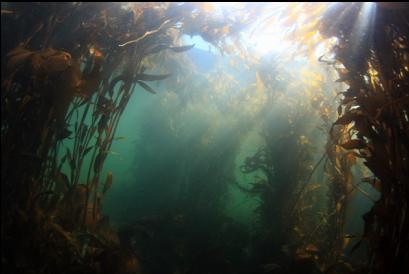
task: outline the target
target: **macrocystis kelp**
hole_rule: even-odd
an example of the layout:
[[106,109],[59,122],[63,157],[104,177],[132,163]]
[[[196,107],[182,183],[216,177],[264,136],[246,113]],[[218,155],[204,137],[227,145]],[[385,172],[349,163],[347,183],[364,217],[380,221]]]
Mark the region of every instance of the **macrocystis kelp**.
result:
[[[333,95],[329,91],[334,90],[334,96],[338,90],[342,89],[342,85],[335,82],[337,76],[335,71],[329,70],[320,73],[313,70],[303,70],[302,74],[305,78],[303,82],[310,97],[311,107],[316,111],[319,116],[322,124],[318,127],[327,138],[323,155],[318,159],[307,179],[301,188],[296,203],[311,199],[308,189],[316,189],[325,188],[326,196],[326,206],[318,214],[318,219],[314,222],[300,223],[297,227],[303,227],[309,240],[304,242],[305,245],[312,241],[316,247],[320,250],[320,254],[311,255],[305,254],[306,259],[314,260],[321,272],[328,273],[347,273],[351,271],[352,267],[350,261],[351,258],[345,252],[351,240],[354,236],[345,233],[345,224],[347,220],[346,214],[352,193],[360,188],[354,184],[353,179],[352,166],[356,163],[356,159],[352,152],[346,150],[339,146],[334,146],[334,137],[340,142],[346,138],[347,129],[341,129],[334,131],[332,136],[328,136],[336,115],[336,106],[333,99]],[[321,174],[321,181],[314,181],[312,178],[314,174]],[[300,213],[302,219],[312,219]]]
[[[253,266],[252,270],[261,273],[270,267],[277,268],[277,271],[298,272],[302,267],[307,274],[315,270],[314,261],[305,258],[312,258],[319,252],[313,243],[314,239],[308,238],[308,230],[306,222],[313,222],[314,217],[308,216],[308,212],[316,198],[314,192],[317,188],[317,184],[313,185],[316,189],[308,188],[306,197],[299,199],[304,191],[302,187],[312,172],[313,146],[308,137],[309,126],[315,114],[314,109],[304,102],[309,98],[301,96],[301,91],[298,86],[293,90],[289,83],[290,75],[279,69],[277,60],[270,58],[270,60],[264,60],[256,74],[256,89],[263,89],[265,102],[259,110],[261,119],[260,127],[263,144],[253,155],[247,157],[240,169],[244,174],[259,172],[262,176],[257,176],[249,188],[236,183],[240,190],[257,197],[260,201],[256,211],[258,222],[256,229],[252,234],[252,250],[250,262]],[[291,96],[299,96],[299,100]],[[288,95],[294,92],[298,95]],[[281,90],[286,90],[285,95]],[[314,226],[309,224],[312,230]]]
[[[263,86],[270,94],[265,97],[265,111],[261,110],[264,145],[253,155],[246,159],[241,169],[245,173],[261,172],[263,176],[259,177],[250,188],[239,187],[244,191],[259,198],[260,202],[257,212],[260,221],[259,230],[254,232],[253,244],[258,242],[259,259],[264,257],[264,261],[258,261],[257,265],[274,263],[289,271],[300,271],[297,267],[309,267],[307,271],[329,273],[348,273],[352,267],[344,253],[345,248],[349,242],[350,235],[345,235],[345,223],[348,198],[353,189],[351,166],[355,159],[351,153],[339,147],[335,150],[332,139],[325,147],[325,139],[332,125],[336,111],[330,91],[339,88],[333,84],[336,78],[328,70],[325,78],[322,71],[313,66],[307,65],[292,66],[288,77],[272,62],[264,62],[256,76],[256,87]],[[296,70],[300,70],[300,80],[295,80],[298,76]],[[294,77],[290,84],[286,84],[289,77]],[[322,148],[319,155],[314,148]],[[285,95],[279,90],[286,90]],[[281,83],[276,79],[284,79]],[[277,108],[281,111],[271,111]],[[296,100],[291,96],[297,96]]]
[[[369,263],[364,273],[405,273],[409,271],[409,220],[408,216],[409,178],[408,148],[409,132],[409,121],[408,117],[409,101],[408,86],[409,88],[408,69],[409,26],[405,15],[408,10],[408,4],[339,4],[335,5],[326,12],[321,23],[321,32],[328,37],[336,36],[340,42],[335,48],[336,55],[333,64],[338,71],[340,77],[338,81],[346,83],[350,88],[341,93],[343,97],[338,110],[339,117],[334,124],[332,132],[336,143],[345,149],[350,150],[349,155],[363,159],[365,165],[373,172],[373,177],[362,179],[374,186],[381,193],[381,198],[377,201],[369,212],[364,215],[365,226],[362,239],[353,250],[362,242],[369,244]],[[364,26],[363,8],[368,16],[367,29],[359,30],[354,24]],[[336,134],[340,127],[344,128],[346,138],[338,139]],[[334,15],[341,17],[334,23]]]
[[[185,3],[151,3],[129,4],[105,3],[77,3],[9,3],[2,5],[2,222],[2,269],[22,273],[136,273],[138,268],[138,261],[134,256],[121,249],[116,236],[105,217],[100,214],[101,200],[112,183],[113,175],[108,172],[102,191],[99,183],[104,180],[101,170],[115,136],[115,132],[122,114],[137,85],[149,93],[157,93],[145,82],[163,80],[171,74],[153,75],[145,73],[143,62],[146,57],[163,51],[182,52],[190,49],[193,45],[183,46],[175,44],[187,25],[191,34],[214,33],[210,40],[215,42],[229,34],[217,32],[225,24],[218,18],[218,24],[212,28],[212,17],[198,18],[198,5]],[[61,143],[68,138],[73,138],[73,146],[62,153]],[[80,174],[85,164],[86,182],[80,182]],[[88,166],[84,160],[87,155],[91,158]],[[199,21],[202,28],[192,29]],[[65,163],[69,172],[62,170]]]

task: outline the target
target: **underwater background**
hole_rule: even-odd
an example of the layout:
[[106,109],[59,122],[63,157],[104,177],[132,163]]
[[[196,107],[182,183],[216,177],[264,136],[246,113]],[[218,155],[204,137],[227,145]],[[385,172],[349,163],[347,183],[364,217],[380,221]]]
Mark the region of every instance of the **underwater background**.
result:
[[409,101],[408,88],[408,24],[404,14],[407,4],[386,3],[76,3],[2,3],[2,270],[8,273],[142,273],[150,274],[253,273],[403,273],[409,268],[408,179]]

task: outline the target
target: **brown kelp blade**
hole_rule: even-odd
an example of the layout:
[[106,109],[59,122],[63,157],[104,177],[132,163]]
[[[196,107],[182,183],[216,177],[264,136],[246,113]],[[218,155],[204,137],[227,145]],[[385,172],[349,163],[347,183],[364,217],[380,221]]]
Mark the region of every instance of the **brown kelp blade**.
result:
[[170,47],[168,48],[175,52],[178,53],[183,52],[189,50],[195,46],[195,44],[190,45],[177,47]]
[[158,93],[150,87],[150,86],[145,83],[141,81],[137,80],[136,82],[145,90],[153,94],[154,94]]
[[160,44],[158,45],[154,45],[145,52],[148,54],[155,54],[167,49],[169,49],[177,53],[185,52],[185,51],[189,50],[195,46],[195,44],[183,46],[179,46],[171,47],[165,44]]
[[170,74],[156,75],[147,74],[141,73],[143,74],[137,74],[135,78],[138,80],[145,81],[156,81],[163,80],[167,78],[172,75],[169,73]]

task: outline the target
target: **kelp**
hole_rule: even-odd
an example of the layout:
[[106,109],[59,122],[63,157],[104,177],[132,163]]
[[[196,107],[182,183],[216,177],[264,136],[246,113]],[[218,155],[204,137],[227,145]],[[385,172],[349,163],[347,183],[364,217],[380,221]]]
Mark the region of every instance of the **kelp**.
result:
[[[151,93],[157,93],[147,82],[162,80],[171,76],[168,72],[158,76],[146,73],[142,62],[147,56],[167,50],[177,54],[191,49],[194,45],[181,45],[176,41],[186,28],[177,25],[197,22],[192,13],[194,7],[190,4],[164,3],[117,4],[109,3],[58,3],[6,4],[13,11],[2,16],[2,238],[7,239],[5,246],[18,246],[11,252],[2,252],[2,265],[5,269],[22,272],[61,273],[83,272],[102,273],[108,271],[124,273],[137,272],[137,260],[129,254],[118,260],[118,266],[100,265],[105,263],[103,257],[109,253],[121,254],[118,240],[101,211],[102,199],[112,184],[112,173],[108,173],[105,185],[100,193],[103,166],[111,147],[122,114],[138,84],[144,90]],[[19,245],[24,242],[32,244],[33,250],[48,253],[40,260]],[[57,241],[52,234],[58,234],[65,255],[46,247]],[[91,236],[101,238],[105,244],[101,245],[78,235],[87,230]],[[25,233],[17,227],[31,227],[35,230],[21,239],[18,233]],[[64,152],[63,139],[72,138],[73,145]],[[35,263],[17,263],[18,256],[24,256]],[[46,267],[48,258],[56,257],[54,266]],[[3,24],[8,43],[3,44]],[[12,35],[14,25],[19,32],[17,36]],[[61,261],[69,262],[78,261],[70,267]],[[86,174],[85,181],[80,182],[82,171]],[[40,219],[32,211],[41,212]],[[85,166],[85,158],[89,159],[89,165]],[[207,22],[202,23],[212,24],[210,16]],[[42,247],[41,241],[48,243]],[[130,261],[122,266],[125,260]]]
[[[344,255],[350,239],[345,232],[346,213],[352,192],[360,187],[353,184],[352,166],[356,163],[356,155],[345,150],[350,146],[358,145],[347,138],[349,128],[341,129],[335,128],[331,129],[336,113],[332,97],[328,90],[333,89],[335,80],[328,70],[325,78],[316,69],[302,68],[301,73],[304,92],[299,102],[288,98],[286,104],[291,108],[296,108],[300,112],[288,114],[288,121],[281,121],[277,115],[270,119],[270,131],[265,120],[263,139],[267,145],[263,146],[254,154],[246,158],[240,169],[244,174],[258,171],[263,175],[247,187],[235,184],[242,191],[260,199],[260,205],[255,212],[265,221],[262,227],[281,242],[270,243],[271,254],[276,254],[276,260],[282,260],[282,256],[288,256],[295,259],[294,265],[310,264],[315,270],[324,273],[349,273],[358,267],[350,262],[349,257]],[[319,127],[324,137],[331,131],[328,141],[321,154],[312,163],[312,146],[308,132],[306,120],[308,116],[313,117],[318,116],[323,124]],[[256,89],[262,86],[274,95],[265,97],[265,104],[274,106],[280,100],[287,97],[274,90],[281,85],[270,81],[275,78],[267,77],[263,71],[263,79],[258,72],[256,76]],[[273,72],[276,78],[282,78],[282,72],[266,66],[265,70]],[[280,135],[275,125],[289,124]],[[319,204],[327,195],[325,207]],[[273,251],[273,246],[281,246],[280,250]],[[303,100],[309,101],[310,105],[306,107]],[[301,88],[297,84],[293,83],[292,87]],[[286,170],[287,165],[292,167],[291,171]],[[287,87],[287,93],[292,91]],[[269,242],[267,237],[264,242]],[[262,111],[266,115],[272,115]]]
[[[360,158],[372,173],[361,180],[380,192],[381,197],[364,217],[365,225],[363,236],[351,249],[353,254],[365,241],[369,247],[369,261],[364,273],[393,273],[407,268],[409,240],[408,223],[408,146],[409,134],[408,115],[408,24],[405,15],[407,4],[377,3],[376,17],[361,34],[353,24],[362,24],[363,10],[374,4],[334,4],[321,16],[327,4],[289,4],[273,13],[263,5],[238,4],[235,15],[228,16],[210,3],[81,3],[60,3],[2,4],[2,239],[6,248],[2,248],[2,266],[15,272],[32,273],[137,273],[140,259],[123,249],[117,235],[110,226],[108,218],[101,213],[101,206],[116,177],[111,171],[103,175],[104,164],[109,155],[121,117],[134,92],[160,93],[150,82],[163,81],[181,97],[180,108],[199,99],[215,102],[224,95],[229,104],[215,106],[221,113],[239,109],[242,117],[268,117],[269,107],[283,96],[277,90],[290,88],[274,81],[281,72],[277,65],[266,62],[256,69],[254,84],[239,91],[255,94],[243,96],[243,101],[223,93],[231,86],[239,86],[236,80],[222,69],[206,77],[212,87],[193,97],[189,94],[196,72],[183,53],[196,45],[182,45],[179,41],[183,34],[200,36],[224,53],[236,52],[248,68],[259,62],[238,43],[239,34],[249,26],[256,14],[260,16],[259,29],[277,24],[290,31],[287,36],[296,41],[297,53],[307,54],[311,62],[321,62],[337,71],[339,78],[332,83],[349,86],[337,95],[342,98],[337,109],[338,117],[322,91],[322,76],[307,69],[300,72],[306,95],[311,104],[310,109],[289,99],[287,103],[301,112],[289,115],[284,135],[277,136],[268,121],[263,124],[264,145],[246,159],[241,168],[242,173],[260,172],[265,176],[254,181],[249,189],[237,184],[242,191],[261,198],[257,213],[264,226],[260,242],[269,246],[267,259],[291,257],[325,273],[346,273],[359,271],[343,253],[352,236],[344,232],[349,196],[352,191],[366,192],[353,183],[352,167]],[[208,160],[185,163],[193,172],[181,175],[179,202],[183,213],[176,209],[170,223],[175,226],[187,216],[192,219],[195,211],[219,212],[226,189],[224,165],[235,149],[234,145],[228,150],[215,146],[215,150],[223,150],[226,154],[212,153]],[[313,166],[310,137],[301,127],[312,109],[320,116],[329,138],[323,155]],[[311,213],[325,185],[312,179],[323,165],[328,197],[325,210],[318,216]],[[322,55],[316,60],[314,52],[324,36],[338,38],[333,48],[335,59]],[[214,145],[215,127],[201,135],[198,144],[190,144],[201,153]],[[206,264],[206,260],[199,259],[221,248],[206,246],[187,268],[193,273]],[[172,136],[180,136],[184,125],[179,121],[165,119]],[[270,260],[262,264],[263,271],[282,271],[281,266]],[[198,177],[203,178],[210,172],[213,176],[188,184],[188,180]],[[282,159],[282,155],[290,155],[295,159]],[[227,223],[216,217],[215,224]]]
[[[326,211],[322,218],[321,230],[326,240],[322,242],[322,247],[328,251],[325,255],[321,264],[323,270],[328,271],[333,267],[339,265],[344,265],[348,264],[348,258],[345,258],[344,253],[346,247],[345,240],[346,235],[345,230],[346,214],[349,202],[349,198],[353,189],[353,177],[351,168],[356,163],[355,155],[334,144],[332,139],[336,136],[338,141],[345,133],[341,130],[333,135],[329,139],[326,145],[326,154],[327,160],[325,164],[325,173],[328,178],[328,188],[329,190],[327,194],[328,198]],[[349,265],[351,269],[353,268]]]
[[[308,184],[312,169],[312,145],[308,137],[308,122],[315,114],[312,108],[304,104],[304,96],[298,100],[280,92],[282,88],[290,90],[289,84],[285,84],[289,76],[277,67],[277,60],[264,61],[260,71],[256,75],[255,89],[266,93],[262,106],[258,111],[264,118],[261,124],[261,132],[262,144],[256,152],[246,158],[240,167],[240,171],[245,174],[257,173],[255,180],[245,187],[235,181],[234,185],[244,192],[258,199],[259,203],[255,210],[258,222],[256,228],[253,232],[255,239],[252,244],[259,248],[252,252],[261,256],[257,260],[276,264],[287,271],[299,271],[296,269],[304,267],[313,272],[315,268],[313,261],[317,252],[313,250],[315,238],[309,237],[309,229],[313,229],[313,219],[310,215],[315,196],[314,191],[320,188],[319,184]],[[278,107],[279,111],[287,114],[279,114],[269,110],[282,104],[286,106],[282,108]],[[309,259],[313,260],[311,265]],[[267,254],[263,255],[268,250]]]
[[[340,82],[347,83],[349,87],[343,94],[339,109],[339,118],[335,121],[332,132],[333,136],[343,127],[347,137],[340,145],[362,159],[374,175],[378,183],[381,196],[369,212],[364,215],[365,226],[362,239],[358,244],[365,242],[369,245],[369,260],[365,273],[391,273],[408,271],[409,247],[407,211],[408,207],[407,198],[409,193],[408,182],[409,167],[408,162],[408,134],[409,124],[407,112],[408,108],[408,53],[408,25],[403,12],[407,10],[407,5],[403,5],[403,10],[394,9],[382,4],[376,5],[376,17],[369,29],[358,41],[355,47],[353,42],[358,39],[351,25],[357,20],[359,11],[363,8],[363,4],[346,5],[341,3],[328,10],[322,20],[321,30],[324,35],[338,37],[339,43],[335,49],[335,58],[340,76]],[[330,19],[335,12],[341,15],[341,24],[332,24]],[[342,64],[344,68],[339,68],[338,64]]]
[[[336,116],[336,106],[333,101],[333,95],[327,92],[335,87],[334,95],[341,88],[340,84],[334,84],[336,77],[330,70],[327,70],[324,77],[315,71],[308,71],[303,70],[302,73],[307,76],[306,87],[306,91],[310,98],[311,107],[316,111],[321,121],[319,128],[327,139],[326,144],[323,148],[323,154],[317,159],[315,164],[304,184],[301,188],[296,203],[315,199],[309,189],[321,189],[321,193],[326,195],[325,207],[318,210],[315,221],[298,227],[306,227],[307,237],[303,238],[306,244],[312,241],[319,251],[318,253],[301,253],[305,258],[313,261],[321,272],[326,273],[349,273],[356,267],[351,262],[349,257],[345,255],[345,249],[347,245],[345,230],[345,225],[347,218],[346,214],[352,192],[354,189],[352,167],[356,162],[356,158],[354,154],[345,150],[340,144],[346,143],[347,128],[343,129],[331,130]],[[314,173],[321,174],[321,181],[317,183],[312,180]],[[312,204],[317,204],[316,200],[308,203]],[[316,194],[316,199],[320,196]],[[330,131],[332,135],[328,134]]]

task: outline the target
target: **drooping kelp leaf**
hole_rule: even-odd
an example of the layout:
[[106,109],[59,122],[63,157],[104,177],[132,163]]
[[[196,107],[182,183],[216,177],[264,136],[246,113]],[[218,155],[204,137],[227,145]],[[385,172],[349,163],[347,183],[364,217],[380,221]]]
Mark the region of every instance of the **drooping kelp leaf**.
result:
[[171,76],[171,74],[155,75],[146,74],[142,73],[143,74],[137,74],[135,77],[136,80],[147,81],[156,81],[163,80]]
[[150,86],[145,83],[141,81],[137,81],[139,80],[135,81],[145,90],[153,94],[154,94],[158,93],[150,87]]
[[147,55],[154,54],[156,54],[164,50],[168,50],[167,49],[171,50],[176,53],[181,53],[187,51],[191,49],[195,46],[195,44],[183,46],[170,46],[166,44],[158,44],[156,45],[152,45],[152,46],[147,48],[145,51]]
[[182,46],[170,47],[169,48],[169,49],[177,53],[179,53],[187,51],[191,49],[196,45],[194,44],[190,45]]

